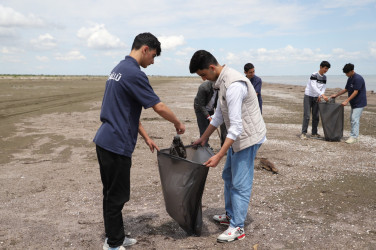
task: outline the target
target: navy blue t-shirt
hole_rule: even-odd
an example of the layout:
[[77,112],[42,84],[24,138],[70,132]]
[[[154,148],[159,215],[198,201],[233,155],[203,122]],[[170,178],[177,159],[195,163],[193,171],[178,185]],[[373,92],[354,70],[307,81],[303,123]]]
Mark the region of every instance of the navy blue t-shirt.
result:
[[255,90],[258,95],[257,95],[260,108],[262,107],[262,99],[261,92],[262,82],[261,78],[255,75],[250,80]]
[[160,100],[153,90],[145,73],[141,71],[140,67],[136,60],[130,56],[126,56],[113,70],[107,80],[103,99],[100,117],[102,124],[95,136],[93,141],[99,146],[114,153],[130,157],[134,150],[137,139],[139,123],[142,107],[146,109],[151,107],[160,102]]
[[350,99],[350,104],[352,108],[361,108],[367,106],[366,90],[365,83],[365,82],[362,76],[358,74],[354,73],[354,75],[353,76],[348,78],[347,83],[345,89],[348,90],[348,96],[352,96],[350,95],[355,91],[353,90],[358,90],[358,94],[351,100]]

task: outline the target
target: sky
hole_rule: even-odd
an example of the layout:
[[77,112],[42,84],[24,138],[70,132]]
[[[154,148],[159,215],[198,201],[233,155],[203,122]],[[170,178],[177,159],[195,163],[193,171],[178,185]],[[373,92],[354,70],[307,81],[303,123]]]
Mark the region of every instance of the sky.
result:
[[154,64],[142,70],[148,75],[177,76],[192,76],[189,71],[189,62],[194,52],[201,49],[209,51],[215,56],[220,64],[225,64],[242,72],[244,64],[250,62],[255,65],[256,74],[261,76],[294,75],[309,75],[318,70],[321,61],[326,60],[332,63],[328,75],[341,75],[343,66],[347,63],[354,63],[356,73],[367,75],[376,75],[376,0],[307,0],[303,1],[281,0],[236,0],[230,1],[218,0],[214,1],[196,0],[185,1],[175,0],[68,0],[60,1],[38,0],[0,0],[0,74],[71,75],[108,75],[118,62],[129,54],[135,36],[140,33],[150,32],[160,39],[162,47],[162,55],[156,58]]

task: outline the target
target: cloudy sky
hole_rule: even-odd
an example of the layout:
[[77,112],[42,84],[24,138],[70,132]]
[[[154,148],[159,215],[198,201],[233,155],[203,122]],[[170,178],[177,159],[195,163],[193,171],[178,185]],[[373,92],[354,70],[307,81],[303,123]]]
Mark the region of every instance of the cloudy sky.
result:
[[0,74],[107,75],[117,63],[129,53],[134,37],[141,32],[150,32],[157,36],[162,44],[162,55],[155,60],[155,64],[143,70],[149,75],[162,75],[181,76],[190,75],[188,67],[191,56],[196,50],[203,49],[210,51],[219,61],[241,71],[245,63],[250,62],[255,63],[257,75],[306,75],[318,70],[321,60],[327,60],[333,65],[328,74],[341,75],[343,65],[349,62],[355,63],[355,70],[361,74],[376,74],[376,0],[304,0],[236,0],[232,1],[162,0],[131,1],[127,0],[69,0],[59,1],[37,0],[1,0],[0,5]]

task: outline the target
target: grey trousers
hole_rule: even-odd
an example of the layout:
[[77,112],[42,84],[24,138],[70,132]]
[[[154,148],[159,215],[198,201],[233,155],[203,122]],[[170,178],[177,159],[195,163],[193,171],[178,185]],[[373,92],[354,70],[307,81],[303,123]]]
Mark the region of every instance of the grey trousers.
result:
[[317,101],[318,97],[313,97],[306,95],[304,97],[304,111],[302,129],[302,133],[306,134],[308,128],[310,117],[311,111],[312,113],[312,135],[317,134],[317,127],[319,123],[319,106]]
[[[194,112],[196,113],[197,123],[199,128],[200,136],[200,138],[210,124],[209,120],[200,112]],[[224,142],[227,135],[227,130],[225,124],[223,123],[220,127],[220,136],[221,146],[222,146]],[[207,141],[205,146],[209,146],[208,141]],[[210,113],[211,115],[214,113]]]

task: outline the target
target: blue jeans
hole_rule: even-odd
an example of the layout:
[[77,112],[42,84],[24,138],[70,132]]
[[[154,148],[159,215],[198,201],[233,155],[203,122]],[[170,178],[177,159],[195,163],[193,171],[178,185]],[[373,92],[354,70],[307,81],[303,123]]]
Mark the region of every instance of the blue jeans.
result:
[[239,227],[243,228],[247,213],[251,195],[254,171],[254,161],[257,152],[261,144],[257,144],[235,153],[231,147],[227,153],[227,159],[223,170],[222,177],[224,181],[225,208],[229,217],[231,217],[230,224],[231,227]]
[[354,138],[357,138],[359,135],[359,130],[360,118],[362,114],[364,107],[360,108],[352,108],[351,111],[350,119],[351,125],[351,129],[350,136]]

